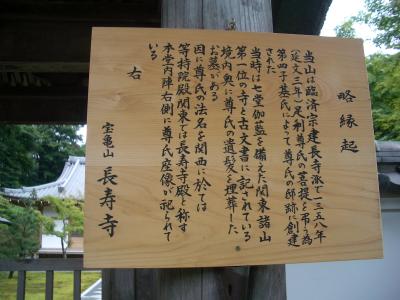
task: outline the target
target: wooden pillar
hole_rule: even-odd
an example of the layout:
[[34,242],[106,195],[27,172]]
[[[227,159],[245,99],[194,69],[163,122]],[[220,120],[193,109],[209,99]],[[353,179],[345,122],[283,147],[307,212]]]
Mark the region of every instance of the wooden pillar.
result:
[[[123,300],[146,299],[155,299],[144,297],[142,298],[136,297],[135,278],[136,269],[106,269],[102,271],[102,300]],[[148,288],[148,285],[144,286],[144,288]],[[151,284],[150,281],[147,284]]]
[[167,28],[186,28],[209,29],[215,29],[224,30],[229,22],[234,19],[237,27],[237,31],[266,32],[273,32],[272,11],[270,0],[163,0],[162,5],[162,15],[161,26]]
[[[238,267],[173,270],[160,270],[160,277],[166,280],[160,280],[160,291],[165,291],[159,296],[163,299],[270,299],[286,299],[286,282],[284,265],[268,266]],[[162,27],[171,28],[226,29],[231,21],[234,20],[237,31],[266,32],[273,32],[272,11],[270,0],[163,0],[162,7]]]
[[[146,299],[162,299],[169,300],[182,299],[199,300],[236,299],[241,300],[250,299],[254,300],[265,299],[282,300],[286,299],[285,269],[284,265],[268,266],[178,269],[140,269],[128,271],[122,270],[111,270],[112,276],[103,276],[103,286],[107,287],[103,292],[103,299],[135,299],[139,300]],[[226,29],[230,22],[234,19],[237,31],[272,32],[272,10],[270,0],[162,0],[162,27],[171,28]]]

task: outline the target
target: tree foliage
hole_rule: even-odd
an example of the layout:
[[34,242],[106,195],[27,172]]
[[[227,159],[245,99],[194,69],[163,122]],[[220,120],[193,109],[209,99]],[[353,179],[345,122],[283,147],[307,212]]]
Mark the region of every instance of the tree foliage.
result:
[[365,0],[366,10],[360,13],[356,18],[357,21],[363,22],[371,26],[379,32],[374,40],[374,43],[379,46],[384,46],[387,48],[400,49],[400,0]]
[[26,126],[15,126],[2,124],[0,127],[0,187],[17,187],[23,184],[28,184],[32,183],[32,178],[37,171],[37,164],[35,156],[36,151],[35,140],[35,133]]
[[76,155],[80,156],[84,155],[84,148],[78,144],[82,138],[76,133],[80,126],[66,125],[5,125],[0,126],[0,187],[19,187],[23,185],[35,185],[49,182],[55,180],[59,175],[65,162],[69,155]]
[[53,209],[57,212],[57,216],[52,219],[62,221],[62,227],[58,228],[55,226],[46,228],[46,233],[54,235],[60,238],[60,243],[62,248],[63,256],[66,259],[66,250],[70,245],[71,239],[69,238],[72,233],[76,233],[83,234],[83,213],[81,205],[79,201],[70,198],[62,199],[55,197],[48,196],[43,199],[48,202]]
[[356,35],[355,30],[353,26],[354,25],[354,21],[351,19],[349,19],[342,24],[335,27],[335,30],[334,28],[337,37],[346,38],[354,38]]
[[400,49],[400,0],[364,0],[365,6],[365,10],[360,11],[357,15],[350,18],[340,25],[335,27],[336,36],[351,38],[355,37],[355,31],[353,25],[356,23],[369,25],[376,33],[376,37],[372,40],[377,46],[392,49]]
[[0,199],[0,215],[13,223],[10,225],[0,224],[0,259],[19,259],[31,257],[39,250],[40,244],[40,235],[42,226],[47,228],[51,228],[52,221],[44,216],[37,210],[30,206],[23,207],[12,204],[1,196]]
[[[60,238],[60,244],[62,248],[63,256],[66,257],[66,250],[70,245],[71,241],[70,237],[72,233],[83,234],[83,213],[81,205],[79,201],[72,199],[62,199],[54,197],[45,197],[43,200],[49,204],[56,212],[58,216],[52,217],[48,217],[41,214],[41,212],[34,208],[32,199],[27,199],[22,202],[25,206],[17,206],[0,196],[0,216],[7,219],[13,223],[10,225],[0,224],[0,259],[20,259],[30,257],[37,253],[40,247],[40,238],[42,233],[54,235]],[[64,226],[58,227],[54,225],[57,220],[61,221]]]
[[400,0],[364,0],[365,6],[365,10],[359,12],[357,16],[354,16],[347,20],[342,24],[335,27],[335,32],[338,37],[355,37],[355,31],[353,25],[356,23],[369,25],[376,33],[376,37],[372,40],[377,46],[392,49],[400,49]]
[[396,140],[400,141],[400,53],[392,55],[374,54],[366,59],[372,104],[375,138],[382,140]]

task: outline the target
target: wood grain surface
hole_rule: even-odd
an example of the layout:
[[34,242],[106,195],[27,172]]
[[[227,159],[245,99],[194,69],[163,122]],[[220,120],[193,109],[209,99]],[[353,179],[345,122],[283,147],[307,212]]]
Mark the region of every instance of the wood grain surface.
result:
[[[375,152],[368,85],[361,40],[292,35],[201,30],[110,28],[94,28],[92,35],[89,90],[85,209],[84,266],[92,268],[159,268],[251,265],[375,258],[382,258],[381,226]],[[230,221],[225,192],[227,181],[224,148],[226,133],[223,123],[228,113],[224,110],[223,71],[216,80],[221,86],[218,100],[204,99],[208,109],[206,135],[208,146],[206,177],[211,184],[206,193],[207,211],[197,213],[198,196],[188,197],[184,207],[191,213],[185,233],[179,229],[175,211],[171,213],[172,231],[168,242],[163,231],[165,220],[160,204],[163,198],[163,188],[160,181],[162,160],[161,151],[165,144],[162,140],[163,117],[160,113],[163,75],[162,46],[169,42],[175,46],[175,63],[180,57],[177,50],[180,43],[204,44],[208,50],[213,45],[237,47],[245,44],[249,50],[255,47],[261,48],[263,67],[261,81],[264,109],[266,114],[263,119],[266,132],[264,139],[267,157],[263,163],[266,171],[270,225],[267,231],[271,238],[271,242],[261,244],[255,188],[249,190],[248,200],[253,208],[246,226],[250,224],[251,240],[245,241],[242,227],[244,222],[240,212],[240,201],[232,221],[237,227],[237,234],[228,234]],[[318,113],[319,149],[322,157],[320,174],[325,182],[318,196],[323,200],[296,200],[300,209],[305,201],[311,218],[308,228],[313,240],[311,245],[302,244],[304,226],[299,225],[298,247],[289,246],[287,228],[290,216],[285,212],[287,181],[284,177],[286,166],[283,162],[285,149],[284,119],[279,94],[281,82],[277,68],[275,74],[265,74],[267,48],[287,50],[286,62],[290,65],[290,51],[298,49],[302,55],[309,49],[315,57],[315,84],[318,94],[314,97],[319,104]],[[113,157],[104,157],[105,148],[103,126],[106,122],[113,123],[112,144]],[[315,235],[317,201],[323,209],[325,230],[322,242]],[[198,176],[197,166],[193,163],[197,157],[192,150],[188,157],[188,183],[192,188]],[[193,151],[198,130],[194,128],[196,117],[191,107],[187,143]],[[118,222],[112,237],[98,225],[103,223],[106,214],[112,215]],[[112,188],[115,198],[112,210],[100,205],[106,187]],[[258,161],[250,159],[248,163],[249,170],[243,172],[256,186]],[[107,167],[111,166],[117,185],[99,183]],[[179,124],[176,114],[170,123],[174,133],[173,148],[178,147]],[[340,126],[340,116],[353,115],[357,126]],[[340,150],[344,139],[355,142],[358,152]],[[193,52],[188,53],[193,64],[190,71],[192,89],[197,81],[193,74],[196,58]],[[356,97],[350,103],[337,95],[348,90]],[[158,57],[152,61],[148,44],[158,45]],[[135,80],[127,74],[135,67],[142,72],[140,80]],[[237,122],[240,118],[240,102],[235,100],[236,110],[231,117]],[[302,71],[301,79],[304,100],[308,76]],[[175,93],[178,83],[174,77],[173,102],[176,106],[179,98]],[[231,92],[235,99],[240,92],[236,80]],[[206,71],[204,86],[210,86],[210,72]],[[176,210],[181,206],[179,198],[172,195]],[[287,83],[293,83],[296,75],[288,72]],[[289,134],[295,145],[296,132],[291,128]],[[301,210],[293,218],[301,224]],[[306,168],[310,177],[312,173],[309,159]],[[238,128],[235,138],[239,144],[241,132]],[[255,123],[249,116],[249,127],[254,129]],[[256,137],[250,136],[251,145],[257,144]],[[244,61],[250,65],[250,51]],[[309,152],[312,143],[307,143],[305,152]],[[302,59],[299,65],[303,70],[306,65]],[[248,74],[254,74],[255,70],[247,68]],[[253,109],[249,105],[248,112],[250,117]],[[194,107],[196,101],[192,94],[191,99]],[[180,170],[174,165],[174,175]],[[205,63],[210,56],[207,50]],[[241,163],[237,157],[237,169]]]

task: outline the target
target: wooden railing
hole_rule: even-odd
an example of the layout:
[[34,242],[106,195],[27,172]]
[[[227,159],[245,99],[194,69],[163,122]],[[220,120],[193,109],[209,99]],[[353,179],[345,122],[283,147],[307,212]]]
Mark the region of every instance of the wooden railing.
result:
[[[244,299],[259,300],[263,299],[276,300],[286,300],[285,267],[280,265],[272,265],[270,266],[235,267],[211,268],[160,269],[102,269],[102,300],[165,300],[188,299],[217,300],[229,300]],[[44,259],[17,261],[0,261],[0,271],[18,271],[17,300],[25,299],[25,283],[27,271],[46,271],[45,300],[53,299],[53,289],[54,271],[74,271],[73,300],[80,299],[81,291],[81,272],[83,268],[83,258],[55,259]],[[0,300],[2,295],[0,290]]]
[[46,259],[38,259],[14,261],[12,260],[0,260],[0,271],[18,271],[17,295],[16,300],[25,300],[25,293],[26,271],[46,271],[45,298],[47,300],[53,300],[54,271],[73,271],[74,274],[73,279],[73,299],[76,300],[80,299],[81,291],[81,272],[83,268],[83,258],[71,258],[67,259],[57,258],[50,258]]

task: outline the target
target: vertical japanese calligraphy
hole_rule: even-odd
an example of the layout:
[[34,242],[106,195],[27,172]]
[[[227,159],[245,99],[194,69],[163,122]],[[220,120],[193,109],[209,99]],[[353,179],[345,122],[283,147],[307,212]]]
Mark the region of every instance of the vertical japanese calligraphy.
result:
[[[160,96],[161,100],[161,115],[163,116],[162,129],[162,135],[161,139],[163,142],[161,153],[162,160],[160,181],[163,188],[163,197],[160,204],[160,208],[164,213],[164,218],[165,222],[163,229],[165,235],[168,242],[172,229],[172,225],[171,218],[173,218],[174,204],[174,196],[173,189],[176,184],[174,182],[174,176],[172,168],[173,160],[172,138],[173,140],[171,123],[174,116],[174,104],[172,101],[172,94],[170,90],[173,83],[173,74],[174,58],[171,53],[173,49],[172,44],[167,44],[163,49],[163,72],[164,76],[161,81],[162,93]],[[152,47],[149,43],[149,48],[152,52]],[[156,55],[154,51],[151,55]]]
[[[115,219],[111,213],[113,209],[113,205],[116,201],[116,196],[113,190],[113,186],[118,185],[117,181],[118,176],[113,171],[112,166],[107,166],[103,171],[103,176],[96,181],[103,186],[104,192],[102,196],[99,200],[100,206],[108,209],[103,220],[104,222],[99,223],[98,226],[100,227],[108,233],[109,237],[114,237],[114,232],[116,227],[119,222]],[[110,160],[114,158],[114,148],[113,138],[114,128],[114,124],[109,122],[105,122],[101,128],[103,136],[103,144],[104,146],[103,157]]]
[[369,98],[361,41],[289,35],[211,31],[105,28],[94,29],[92,51],[88,114],[87,174],[85,213],[85,266],[116,267],[177,267],[245,265],[378,257],[382,254],[376,167]]
[[[360,151],[358,148],[356,141],[350,138],[344,137],[341,141],[340,148],[340,152],[347,152],[356,153]],[[354,127],[359,127],[355,119],[351,113],[349,114],[342,114],[339,119],[339,128],[345,127],[344,128],[350,129]],[[336,98],[347,106],[349,106],[351,112],[351,104],[357,100],[355,95],[352,94],[351,90],[347,89],[346,90],[338,93]]]
[[[229,219],[227,235],[236,235],[240,233],[246,243],[255,235],[260,243],[269,243],[272,239],[270,231],[272,221],[270,213],[268,175],[266,164],[268,157],[268,134],[264,124],[268,114],[265,104],[263,80],[278,80],[280,84],[278,93],[282,118],[284,179],[286,187],[283,197],[282,209],[288,217],[288,223],[284,230],[288,240],[287,245],[291,247],[309,246],[317,239],[321,244],[326,237],[327,221],[323,214],[323,201],[322,190],[325,183],[321,173],[321,158],[318,107],[320,106],[316,75],[315,58],[312,50],[262,48],[258,46],[248,47],[244,45],[194,44],[183,42],[175,45],[170,43],[161,45],[163,74],[161,81],[161,114],[163,123],[161,139],[164,143],[161,150],[162,161],[160,182],[163,187],[163,195],[160,205],[165,221],[163,228],[166,239],[170,241],[173,225],[171,214],[175,217],[179,230],[186,232],[192,213],[186,205],[187,201],[196,202],[196,212],[207,211],[207,189],[213,185],[207,177],[207,118],[209,107],[214,109],[219,101],[225,118],[221,122],[224,132],[224,138],[221,146],[226,177],[224,190],[225,204]],[[351,115],[341,116],[342,125],[357,126]],[[151,59],[156,62],[159,56],[153,46],[149,45]],[[353,101],[354,97],[348,90],[337,97]],[[193,163],[196,167],[196,175],[191,179],[188,169]],[[174,103],[176,104],[176,131],[172,126]],[[193,145],[189,145],[190,133],[196,137]],[[204,85],[204,79],[209,77],[212,81],[208,87]],[[257,223],[257,227],[252,229],[252,217]],[[172,146],[173,135],[176,137],[176,147]],[[192,151],[195,155],[192,162],[189,157]],[[210,58],[205,61],[206,53]]]
[[197,166],[197,175],[193,187],[193,193],[197,194],[196,212],[203,212],[207,211],[207,200],[206,193],[211,184],[208,179],[206,169],[208,161],[207,121],[208,111],[207,100],[206,102],[207,93],[204,78],[206,77],[205,58],[205,44],[198,44],[194,46],[195,63],[194,70],[194,85],[195,83],[194,94],[195,101],[194,106],[194,115],[195,121],[193,126],[196,136],[196,140],[194,148],[195,158],[194,164]]

